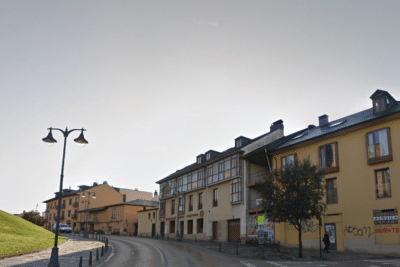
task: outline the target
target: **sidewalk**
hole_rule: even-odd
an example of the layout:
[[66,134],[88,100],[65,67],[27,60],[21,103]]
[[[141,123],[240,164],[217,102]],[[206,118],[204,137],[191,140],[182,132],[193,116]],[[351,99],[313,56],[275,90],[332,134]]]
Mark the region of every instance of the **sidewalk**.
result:
[[[78,267],[81,255],[83,259],[82,266],[88,266],[89,262],[90,250],[92,253],[92,266],[96,266],[105,260],[111,253],[112,248],[110,246],[106,254],[101,257],[101,248],[105,244],[92,238],[84,238],[79,235],[64,234],[68,239],[66,242],[58,246],[59,250],[59,263],[61,267]],[[48,266],[51,254],[51,248],[39,252],[0,260],[0,267],[11,266],[25,267]],[[96,261],[96,256],[97,248],[99,251],[99,261]]]
[[[274,260],[315,261],[325,260],[328,261],[349,261],[363,259],[369,260],[372,259],[400,259],[400,255],[388,254],[374,254],[363,252],[342,251],[330,250],[328,254],[322,251],[322,260],[320,257],[320,253],[319,249],[308,249],[303,248],[303,258],[298,258],[298,247],[285,247],[281,246],[279,253],[276,248],[270,246],[246,244],[238,244],[234,242],[229,243],[225,242],[221,244],[221,253],[233,255],[237,255],[241,257],[255,258],[269,260]],[[185,245],[201,249],[206,249],[210,251],[219,252],[219,242],[201,241],[188,240],[176,241],[172,239],[168,240],[164,239],[163,242],[176,243],[176,244]]]

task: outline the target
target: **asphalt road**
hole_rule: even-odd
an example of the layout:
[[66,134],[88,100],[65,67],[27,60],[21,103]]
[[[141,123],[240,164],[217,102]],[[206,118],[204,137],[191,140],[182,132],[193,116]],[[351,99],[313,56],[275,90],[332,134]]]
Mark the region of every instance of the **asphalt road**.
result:
[[189,266],[198,267],[202,266],[213,267],[251,267],[266,266],[266,261],[241,258],[237,256],[222,254],[209,251],[205,249],[196,248],[175,242],[166,241],[151,239],[144,239],[135,237],[109,236],[109,241],[112,245],[114,250],[114,256],[108,261],[98,267],[111,267],[115,266],[126,267],[130,266],[151,267],[161,266],[178,267],[185,267]]
[[185,243],[153,239],[148,239],[135,237],[113,236],[108,236],[110,244],[113,246],[113,255],[107,262],[103,262],[99,267],[129,267],[133,266],[148,267],[164,266],[177,267],[182,267],[193,266],[198,267],[202,266],[207,267],[271,267],[288,267],[305,266],[309,267],[326,266],[361,267],[381,267],[400,266],[400,259],[391,259],[369,260],[360,258],[356,260],[347,261],[321,260],[310,261],[306,260],[280,260],[274,261],[249,258],[244,258],[239,256],[211,251],[204,247],[195,246]]

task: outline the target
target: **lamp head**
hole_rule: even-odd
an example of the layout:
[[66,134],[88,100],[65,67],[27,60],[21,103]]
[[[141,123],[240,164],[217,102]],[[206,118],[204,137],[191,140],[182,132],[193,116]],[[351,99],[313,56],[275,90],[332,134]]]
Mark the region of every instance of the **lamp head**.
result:
[[89,143],[87,142],[89,141],[85,140],[83,133],[84,129],[82,127],[81,133],[78,138],[74,139],[75,142],[81,145],[85,145]]
[[95,199],[96,197],[94,192],[92,198]]
[[85,193],[82,193],[81,197],[83,198],[86,197]]
[[50,130],[49,133],[46,137],[42,139],[44,142],[52,144],[57,143],[57,141],[53,138],[52,133],[52,129],[50,126]]

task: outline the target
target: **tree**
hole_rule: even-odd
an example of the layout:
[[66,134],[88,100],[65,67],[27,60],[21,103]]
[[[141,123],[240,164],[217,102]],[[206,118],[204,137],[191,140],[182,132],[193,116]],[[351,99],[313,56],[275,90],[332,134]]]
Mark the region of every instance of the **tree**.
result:
[[22,218],[35,224],[39,226],[42,226],[46,223],[45,218],[42,217],[38,211],[37,211],[31,210],[33,211],[25,212],[24,210]]
[[324,191],[323,171],[319,170],[318,166],[312,164],[310,158],[306,158],[301,161],[295,160],[293,164],[282,170],[274,170],[270,176],[266,177],[255,185],[255,189],[260,193],[263,200],[262,207],[266,210],[268,218],[275,222],[288,222],[293,225],[298,232],[299,242],[299,258],[302,258],[302,223],[315,218],[320,219],[322,214],[326,209],[326,205],[322,202]]

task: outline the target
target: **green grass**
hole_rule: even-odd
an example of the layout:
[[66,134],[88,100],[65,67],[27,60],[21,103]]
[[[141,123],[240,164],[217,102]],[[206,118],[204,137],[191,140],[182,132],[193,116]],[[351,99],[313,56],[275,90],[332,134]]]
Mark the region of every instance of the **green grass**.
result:
[[[3,255],[19,253],[34,250],[53,247],[54,243],[55,234],[43,228],[23,219],[0,210],[0,256]],[[67,239],[64,237],[59,237],[58,244],[64,243]]]

